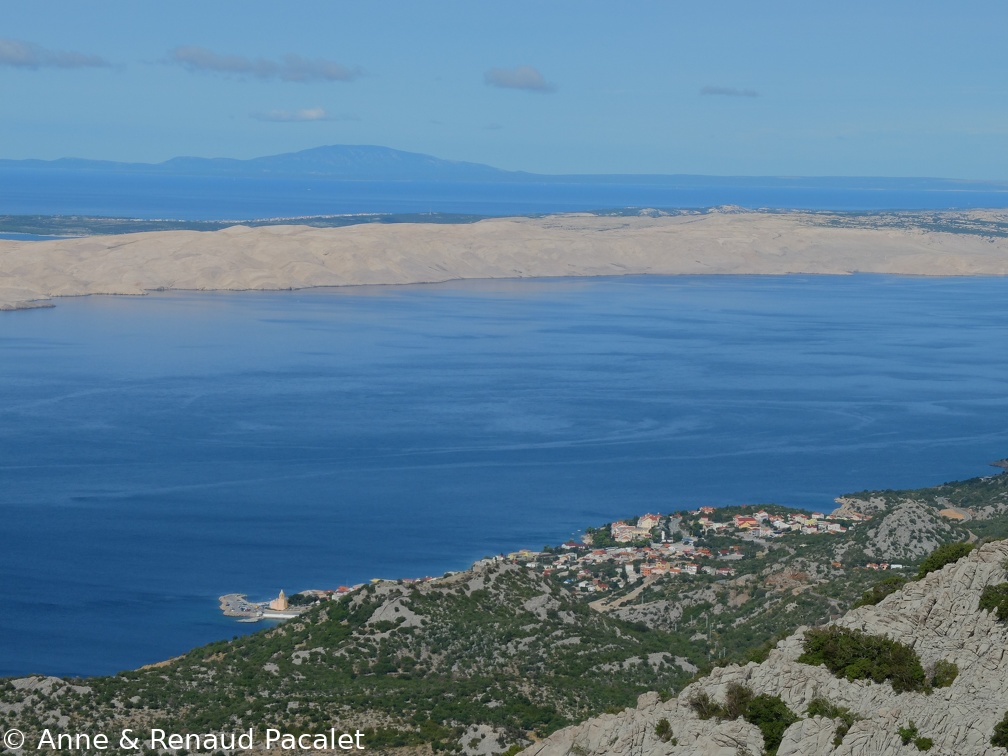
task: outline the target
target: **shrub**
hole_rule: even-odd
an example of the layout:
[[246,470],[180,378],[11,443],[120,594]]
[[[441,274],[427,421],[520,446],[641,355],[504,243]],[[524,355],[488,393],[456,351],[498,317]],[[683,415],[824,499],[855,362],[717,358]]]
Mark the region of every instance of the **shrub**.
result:
[[731,683],[726,691],[725,702],[722,708],[721,718],[730,720],[734,720],[741,716],[745,716],[750,704],[754,697],[754,694],[752,690],[738,683]]
[[833,703],[824,697],[818,696],[810,701],[807,708],[808,717],[821,716],[838,720],[835,732],[834,745],[839,746],[850,728],[859,717],[845,707]]
[[715,717],[720,717],[722,711],[720,706],[704,691],[700,691],[693,694],[689,700],[689,704],[700,719],[706,720]]
[[899,728],[897,731],[901,739],[903,745],[906,745],[919,736],[919,731],[916,725],[913,721],[910,721],[908,726]]
[[671,725],[668,719],[663,717],[657,724],[655,730],[656,735],[664,742],[669,743],[673,745],[677,745],[677,741],[673,736]]
[[734,720],[740,716],[760,729],[763,737],[766,756],[774,756],[780,744],[785,730],[799,719],[786,705],[780,697],[765,694],[755,695],[752,690],[737,683],[732,683],[726,692],[725,704],[717,704],[706,692],[698,692],[690,698],[689,703],[701,719],[717,718]]
[[901,727],[897,731],[901,738],[902,743],[907,746],[912,740],[916,748],[920,751],[925,751],[930,750],[933,746],[933,739],[928,737],[919,736],[919,730],[914,722],[910,721],[907,727]]
[[995,726],[992,737],[990,741],[992,745],[1008,748],[1008,711],[1006,711],[1005,715],[1001,722]]
[[841,627],[833,626],[805,631],[804,652],[797,661],[815,666],[824,665],[835,675],[849,680],[870,679],[878,684],[889,680],[895,692],[919,691],[926,688],[926,677],[918,656],[910,647],[891,639]]
[[979,608],[987,610],[996,613],[999,621],[1008,622],[1008,583],[1001,583],[1001,584],[985,587],[980,597]]
[[917,575],[917,579],[921,579],[931,572],[938,570],[947,565],[955,562],[969,554],[974,548],[973,544],[963,542],[963,543],[944,544],[935,549],[922,563]]
[[781,743],[784,732],[788,727],[799,719],[786,705],[780,697],[761,694],[751,698],[745,716],[746,720],[760,729],[764,740],[765,753],[769,756],[774,756]]
[[876,605],[886,597],[900,589],[906,584],[906,579],[901,576],[892,576],[884,579],[877,583],[864,593],[858,601],[854,603],[853,608],[869,605]]
[[939,660],[935,665],[932,682],[932,686],[936,688],[941,688],[950,686],[958,675],[958,668],[955,663],[945,660]]

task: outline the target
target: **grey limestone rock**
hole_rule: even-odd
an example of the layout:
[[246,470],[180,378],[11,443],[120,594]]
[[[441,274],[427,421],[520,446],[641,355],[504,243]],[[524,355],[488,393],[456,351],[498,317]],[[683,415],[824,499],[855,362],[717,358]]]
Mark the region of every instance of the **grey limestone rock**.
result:
[[[708,676],[686,687],[677,698],[663,702],[654,693],[639,697],[638,706],[615,715],[605,715],[555,733],[523,752],[535,756],[626,754],[634,756],[759,754],[764,751],[760,730],[744,721],[700,720],[688,702],[700,691],[721,702],[733,682],[779,698],[801,719],[786,730],[778,756],[862,755],[892,756],[919,752],[913,744],[904,745],[897,730],[913,721],[920,735],[933,740],[929,754],[954,754],[960,756],[1008,754],[1008,750],[989,745],[993,729],[1008,710],[1008,626],[977,606],[983,587],[1007,580],[1008,540],[983,545],[963,559],[904,587],[875,606],[861,607],[846,614],[835,624],[894,639],[913,647],[927,671],[940,660],[955,662],[960,672],[949,687],[924,692],[895,693],[889,683],[840,680],[825,668],[799,663],[805,628],[779,643],[764,663],[716,668]],[[818,696],[848,709],[858,718],[838,745],[834,745],[837,721],[806,715],[810,701]],[[664,741],[655,730],[663,717],[670,723],[671,736]]]
[[778,751],[778,756],[796,756],[810,752],[824,755],[833,753],[834,747],[833,741],[835,736],[837,721],[823,717],[817,716],[812,718],[800,720],[792,725],[785,731],[784,736]]
[[[762,749],[762,736],[757,728],[741,719],[733,721],[703,720],[696,717],[688,705],[675,699],[663,703],[655,692],[640,696],[637,709],[628,709],[618,714],[606,714],[583,724],[563,729],[522,752],[530,756],[566,756],[573,753],[582,756],[601,756],[611,754],[626,754],[630,756],[736,756],[741,753],[759,754]],[[667,719],[673,725],[667,740],[656,734],[660,719]]]

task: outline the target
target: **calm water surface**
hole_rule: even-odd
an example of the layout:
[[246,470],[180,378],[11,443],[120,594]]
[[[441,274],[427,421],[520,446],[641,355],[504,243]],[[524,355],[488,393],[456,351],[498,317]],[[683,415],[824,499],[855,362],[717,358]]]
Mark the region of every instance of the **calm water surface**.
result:
[[0,674],[111,672],[164,658],[249,628],[218,616],[216,596],[236,590],[256,597],[385,577],[436,575],[488,554],[558,542],[582,527],[649,510],[761,501],[827,509],[836,495],[863,488],[917,486],[994,471],[985,464],[1008,453],[1008,280],[1003,279],[852,277],[686,277],[500,282],[279,293],[189,294],[59,300],[55,309],[0,314],[0,564],[4,607],[0,617]]
[[420,213],[431,212],[500,215],[566,212],[625,207],[695,208],[731,204],[754,208],[854,210],[1000,208],[1008,206],[1008,192],[1003,182],[853,178],[748,178],[684,176],[592,177],[533,177],[512,181],[356,181],[322,177],[178,176],[139,172],[101,173],[6,168],[0,160],[0,206],[10,215],[90,215],[120,217],[193,219],[241,219],[353,213]]

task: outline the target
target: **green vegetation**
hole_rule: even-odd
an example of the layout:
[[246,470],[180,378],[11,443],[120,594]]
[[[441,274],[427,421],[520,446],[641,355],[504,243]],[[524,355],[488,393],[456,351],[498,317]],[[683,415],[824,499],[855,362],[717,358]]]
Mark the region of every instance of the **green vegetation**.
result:
[[[609,586],[606,598],[611,602],[634,591],[634,599],[623,607],[619,614],[632,622],[701,639],[703,658],[691,660],[701,666],[764,661],[776,642],[801,626],[818,626],[837,618],[852,607],[876,604],[904,584],[906,577],[915,574],[924,557],[917,538],[932,544],[957,543],[974,533],[1008,533],[1008,475],[1002,474],[909,491],[866,491],[845,496],[849,509],[871,519],[839,521],[848,530],[830,535],[790,533],[777,539],[743,540],[729,532],[715,532],[701,524],[702,512],[680,511],[670,516],[664,531],[671,540],[692,535],[698,548],[711,549],[712,556],[694,558],[703,573],[704,568],[728,566],[734,575],[667,575],[649,578],[644,584],[624,580],[604,562],[586,569]],[[785,519],[797,510],[763,504],[720,508],[706,515],[713,522],[729,522],[733,514],[754,514],[761,509]],[[939,512],[952,506],[969,510],[969,521],[955,521],[940,517]],[[878,572],[867,567],[868,563],[901,562],[909,571]],[[905,538],[879,538],[875,530],[886,520],[886,533],[911,534]],[[592,531],[600,548],[609,542],[608,527]],[[718,550],[732,550],[741,559],[719,559]],[[903,520],[894,523],[891,518],[899,511]]]
[[754,697],[750,703],[744,718],[759,728],[764,738],[765,753],[769,756],[776,754],[786,729],[800,718],[790,711],[779,696],[770,696],[766,694],[761,694]]
[[[68,727],[114,730],[141,724],[178,732],[228,731],[273,726],[292,732],[313,732],[343,726],[362,729],[368,749],[429,745],[443,751],[458,747],[469,724],[488,724],[504,737],[500,750],[609,709],[631,707],[642,692],[683,687],[690,674],[674,664],[674,657],[701,658],[699,645],[669,633],[634,626],[595,611],[557,584],[516,565],[497,565],[475,573],[465,573],[424,584],[381,583],[308,609],[298,618],[267,631],[205,646],[161,667],[87,680],[91,693],[74,700],[64,697],[51,700],[69,719]],[[0,703],[18,703],[24,693],[0,689]]]
[[919,735],[919,730],[914,722],[910,721],[906,727],[900,727],[897,731],[900,736],[903,745],[908,745],[912,740],[918,751],[926,751],[931,749],[933,745],[933,740],[928,737],[923,737]]
[[958,675],[958,667],[955,663],[945,660],[940,660],[936,662],[931,685],[935,688],[942,688],[950,686],[954,681]]
[[[443,213],[366,213],[362,214],[311,216],[284,218],[203,221],[155,220],[90,216],[0,215],[0,232],[42,234],[61,234],[82,235],[187,229],[214,230],[239,222],[248,225],[300,224],[321,227],[331,227],[365,223],[398,223],[413,222],[436,223],[472,223],[489,216]],[[884,228],[910,229],[946,233],[976,235],[988,238],[1008,237],[1008,224],[995,219],[978,218],[970,212],[934,211],[884,211],[880,212],[811,212],[806,215],[809,223],[823,226],[879,229]],[[595,210],[594,215],[606,217],[628,217],[641,215],[640,207],[622,207]],[[673,208],[654,209],[651,217],[698,214],[709,209],[698,207],[693,209]],[[774,210],[763,210],[759,212],[773,214]]]
[[722,706],[717,716],[722,719],[734,720],[741,716],[745,716],[749,706],[754,698],[754,694],[752,690],[737,683],[732,683],[728,688],[725,697],[725,702]]
[[865,228],[876,229],[889,228],[911,230],[921,230],[938,233],[978,235],[988,238],[1008,237],[1008,224],[994,220],[978,217],[969,211],[892,211],[872,212],[854,211],[852,212],[820,212],[811,214],[813,223],[830,227]]
[[810,701],[807,708],[808,717],[821,716],[839,721],[835,731],[834,745],[839,746],[852,725],[860,718],[847,708],[836,704],[821,696],[817,696]]
[[[764,660],[777,641],[802,625],[822,625],[855,605],[875,604],[904,584],[901,576],[865,568],[869,562],[897,561],[871,530],[911,500],[910,517],[920,517],[921,508],[969,507],[972,519],[929,532],[930,543],[966,538],[966,527],[981,536],[1008,528],[1008,474],[909,492],[867,492],[860,496],[868,521],[846,521],[847,532],[750,540],[704,531],[695,515],[673,516],[662,529],[673,540],[695,532],[696,546],[711,553],[691,557],[701,572],[694,576],[668,574],[643,581],[623,580],[623,566],[611,561],[581,565],[568,563],[562,547],[528,559],[528,566],[496,565],[426,583],[382,582],[309,608],[298,618],[255,634],[205,646],[162,666],[78,682],[86,688],[22,689],[0,680],[0,726],[34,730],[65,715],[68,729],[162,728],[171,731],[230,731],[269,724],[297,733],[331,727],[360,727],[369,750],[416,747],[440,753],[459,752],[469,724],[491,726],[502,750],[514,750],[567,724],[633,705],[639,693],[655,689],[669,695],[681,689],[697,666],[701,674],[715,664]],[[896,691],[928,689],[925,673],[914,651],[894,641],[834,627],[806,631],[803,662],[824,665],[840,677],[890,682]],[[745,686],[735,686],[718,702],[699,692],[690,702],[700,717],[745,718],[760,728],[771,751],[794,716],[779,699],[757,696]],[[599,593],[575,594],[573,586],[590,575],[620,587],[604,596],[636,595],[609,615],[588,608]],[[839,744],[858,717],[824,698],[810,702],[807,715],[833,718]],[[1008,583],[986,589],[979,605],[1003,619],[1008,612]],[[969,545],[952,543],[924,560],[928,571],[958,558]],[[935,688],[951,685],[959,672],[953,662],[937,662],[930,682]],[[666,743],[675,743],[672,727],[659,721],[654,734]],[[991,740],[1008,746],[1008,713]],[[609,544],[608,527],[589,531],[601,547]],[[705,574],[703,568],[730,567],[734,575]],[[915,733],[910,741],[927,748],[929,740]],[[753,514],[757,507],[738,507],[726,511]],[[784,508],[763,506],[770,514],[785,514]],[[634,569],[651,556],[629,562]],[[917,561],[901,560],[915,572]]]
[[1008,517],[1003,516],[1008,508],[1008,474],[1002,473],[959,481],[952,481],[928,488],[901,490],[864,491],[848,495],[849,498],[867,501],[874,498],[881,499],[888,508],[906,501],[918,501],[936,510],[941,510],[952,507],[973,512],[973,517],[966,523],[948,523],[960,534],[960,540],[966,538],[971,531],[979,539],[999,539],[1008,538]]
[[910,721],[908,726],[902,727],[897,730],[903,745],[907,745],[915,738],[919,736],[919,730],[913,721]]
[[[862,569],[867,559],[861,559],[858,569],[831,565],[838,560],[833,551],[845,544],[850,535],[811,535],[791,534],[768,542],[768,547],[723,536],[707,535],[696,540],[696,546],[713,549],[729,548],[741,543],[743,558],[737,560],[705,559],[702,564],[731,567],[735,574],[728,578],[703,574],[687,577],[670,575],[654,579],[637,594],[630,611],[638,620],[659,628],[679,633],[704,634],[707,658],[716,663],[763,661],[776,642],[802,625],[819,625],[841,615],[879,578],[878,572]],[[674,615],[649,612],[648,605],[675,605]],[[623,592],[635,589],[631,584]]]
[[663,717],[658,722],[655,729],[655,733],[662,741],[676,746],[678,743],[677,739],[673,736],[671,725],[668,719]]
[[723,718],[722,714],[725,710],[705,691],[694,692],[688,703],[700,719],[707,720],[714,717]]
[[700,719],[706,720],[712,718],[727,720],[733,720],[745,716],[755,695],[751,689],[738,683],[733,683],[728,686],[723,703],[718,703],[704,691],[697,691],[688,702]]
[[769,756],[776,754],[786,729],[800,718],[786,706],[780,697],[766,694],[755,695],[752,690],[737,683],[728,686],[723,704],[718,704],[704,691],[697,692],[688,702],[701,719],[714,718],[732,720],[742,717],[760,729],[764,740],[765,753]]
[[599,528],[587,528],[586,532],[591,539],[591,543],[594,548],[603,548],[617,546],[618,544],[612,536],[608,526],[604,526]]
[[979,609],[995,612],[1000,622],[1008,622],[1008,582],[996,585],[990,585],[985,587],[982,592],[979,603]]
[[1008,711],[1006,711],[1003,720],[995,726],[990,742],[994,746],[1008,748]]
[[826,666],[835,676],[850,680],[869,679],[877,683],[889,681],[895,692],[920,691],[925,690],[927,686],[925,674],[919,658],[913,649],[899,642],[880,636],[869,635],[860,631],[836,626],[806,630],[804,641],[804,652],[797,660],[803,663]]
[[917,574],[917,580],[921,579],[931,572],[936,571],[949,564],[953,563],[966,556],[973,550],[974,545],[970,543],[953,543],[940,545],[922,563]]
[[405,223],[468,224],[491,217],[471,214],[435,213],[367,213],[353,214],[245,219],[208,220],[142,219],[76,215],[72,216],[14,215],[0,215],[0,233],[19,233],[39,235],[76,236],[183,230],[214,231],[240,224],[251,227],[271,225],[304,225],[319,228],[329,228],[374,223],[390,224]]
[[854,604],[852,608],[869,605],[876,605],[886,597],[891,594],[901,589],[906,583],[906,579],[901,576],[892,576],[884,579],[878,582],[862,595]]
[[319,598],[311,594],[297,593],[290,596],[288,599],[290,606],[308,606],[318,602]]

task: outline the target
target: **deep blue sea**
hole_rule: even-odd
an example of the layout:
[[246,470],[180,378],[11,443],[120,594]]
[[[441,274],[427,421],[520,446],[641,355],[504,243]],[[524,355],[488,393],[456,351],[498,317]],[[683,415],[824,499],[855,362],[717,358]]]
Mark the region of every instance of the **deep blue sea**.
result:
[[184,293],[57,300],[56,308],[0,314],[0,576],[0,675],[109,673],[176,655],[194,646],[255,628],[219,616],[216,596],[237,590],[258,597],[387,577],[437,575],[493,553],[560,542],[582,528],[632,514],[697,506],[767,502],[826,509],[839,494],[866,488],[919,486],[994,472],[987,463],[1008,454],[1008,278],[784,277],[676,277],[510,281],[272,293]]
[[930,179],[841,178],[769,178],[680,176],[538,177],[507,181],[354,181],[318,177],[292,178],[236,176],[200,177],[142,173],[92,173],[49,170],[43,171],[0,167],[0,207],[5,215],[83,215],[183,220],[248,219],[365,213],[455,213],[499,216],[636,207],[669,208],[699,208],[723,205],[778,209],[821,209],[848,211],[903,209],[1000,208],[1008,206],[1008,183]]

